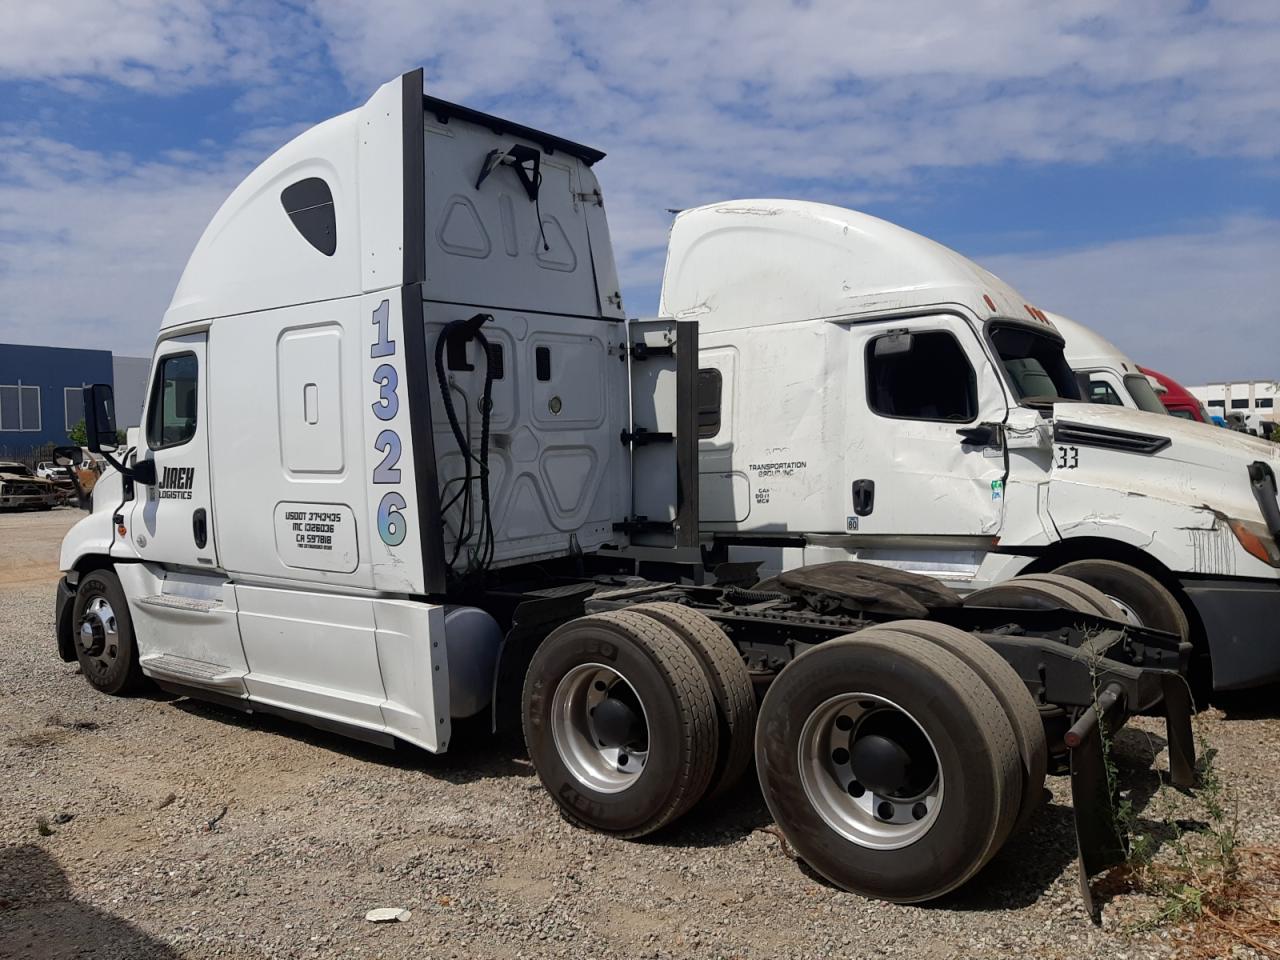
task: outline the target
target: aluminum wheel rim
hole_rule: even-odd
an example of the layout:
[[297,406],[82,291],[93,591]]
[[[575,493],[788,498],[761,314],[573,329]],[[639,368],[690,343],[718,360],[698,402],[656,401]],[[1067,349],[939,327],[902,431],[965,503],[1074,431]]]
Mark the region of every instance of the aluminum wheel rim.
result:
[[[856,692],[832,697],[813,710],[801,730],[798,747],[799,775],[808,800],[828,826],[849,841],[868,848],[888,850],[905,847],[923,837],[936,821],[943,800],[944,780],[936,748],[921,724],[900,706],[881,696]],[[898,725],[914,749],[908,751],[918,776],[926,776],[930,768],[934,774],[925,786],[884,794],[860,784],[852,766],[853,752],[860,738],[874,726]],[[905,723],[909,723],[919,734],[911,734]]]
[[[632,786],[644,771],[649,751],[647,712],[638,695],[622,674],[610,667],[599,663],[586,663],[573,668],[558,683],[552,698],[552,727],[553,739],[560,758],[574,778],[589,789],[602,793],[618,793]],[[625,704],[635,715],[634,735],[623,738],[607,735],[597,720],[597,711],[611,700],[616,704]]]
[[1119,598],[1110,594],[1106,594],[1107,598],[1113,602],[1120,610],[1125,621],[1131,625],[1141,627],[1144,625],[1141,619],[1129,605]]
[[80,624],[78,642],[85,659],[92,668],[100,674],[107,672],[118,658],[120,641],[118,621],[109,601],[101,595],[93,597],[85,607]]

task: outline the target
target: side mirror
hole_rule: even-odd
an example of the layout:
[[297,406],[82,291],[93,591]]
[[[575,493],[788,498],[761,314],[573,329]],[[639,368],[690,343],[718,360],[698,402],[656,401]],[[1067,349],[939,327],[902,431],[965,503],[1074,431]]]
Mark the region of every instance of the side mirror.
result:
[[878,359],[887,357],[905,355],[911,351],[913,342],[913,336],[911,332],[904,330],[890,332],[876,338],[873,344],[873,356]]
[[961,438],[962,445],[969,445],[986,447],[998,446],[999,434],[999,427],[993,423],[985,422],[972,427],[958,429],[956,432]]
[[95,384],[84,388],[84,404],[87,441],[86,445],[91,452],[100,453],[103,449],[114,450],[117,444],[114,410],[113,387],[107,384]]
[[55,447],[53,453],[54,462],[60,467],[71,468],[78,466],[82,457],[82,453],[79,447],[64,447]]

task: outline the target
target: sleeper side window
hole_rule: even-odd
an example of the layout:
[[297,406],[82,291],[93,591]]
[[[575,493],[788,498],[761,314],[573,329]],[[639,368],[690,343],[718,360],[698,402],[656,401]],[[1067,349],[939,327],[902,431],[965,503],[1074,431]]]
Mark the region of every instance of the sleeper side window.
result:
[[698,371],[697,390],[697,419],[699,440],[712,438],[719,434],[721,419],[722,374],[718,368],[703,368]]
[[147,432],[148,445],[152,450],[177,446],[188,442],[195,433],[197,424],[198,370],[197,359],[193,353],[181,353],[163,357],[156,371],[149,402]]
[[[892,333],[870,339],[866,350],[867,396],[871,410],[884,417],[951,422],[970,422],[976,419],[977,403],[976,375],[960,344],[951,333],[944,331],[925,331],[908,334]],[[890,348],[887,343],[877,350],[877,342],[892,341],[894,345]]]

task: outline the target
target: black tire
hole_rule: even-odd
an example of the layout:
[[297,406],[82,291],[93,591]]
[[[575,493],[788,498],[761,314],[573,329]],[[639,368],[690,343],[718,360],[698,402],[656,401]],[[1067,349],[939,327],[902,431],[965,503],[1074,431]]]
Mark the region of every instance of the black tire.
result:
[[[556,629],[538,646],[526,674],[522,699],[524,735],[528,752],[541,781],[571,822],[624,837],[639,837],[659,829],[682,815],[705,794],[715,765],[718,743],[714,697],[702,666],[687,644],[668,627],[649,617],[626,610],[580,617]],[[595,789],[571,770],[556,744],[553,703],[557,688],[573,670],[588,664],[601,664],[620,675],[639,700],[647,723],[647,762],[633,783],[614,793]]]
[[[896,902],[918,902],[940,897],[970,879],[997,851],[996,839],[1015,814],[1019,802],[1021,766],[1011,723],[988,685],[957,657],[929,641],[905,634],[866,631],[822,644],[800,655],[779,674],[763,700],[756,738],[756,759],[762,790],[770,811],[799,856],[828,880],[849,891]],[[882,849],[853,841],[832,826],[810,797],[801,774],[800,747],[806,722],[833,701],[856,693],[885,699],[908,713],[931,742],[942,779],[941,801],[927,830],[898,849]]]
[[683,639],[701,662],[715,700],[719,733],[718,758],[705,799],[710,800],[720,797],[737,783],[751,762],[757,706],[751,677],[740,654],[719,626],[702,612],[675,603],[659,602],[636,605],[627,609],[660,621]]
[[936,644],[959,658],[987,684],[1009,718],[1018,746],[1022,770],[1022,786],[1020,803],[1009,834],[1015,834],[1024,829],[1041,804],[1048,767],[1048,745],[1041,713],[1025,684],[1011,665],[978,637],[950,625],[932,621],[908,620],[885,625],[887,629],[916,636]]
[[1077,578],[1059,573],[1021,574],[1013,579],[1019,583],[1037,582],[1053,584],[1073,594],[1100,616],[1121,621],[1125,619],[1123,612],[1112,599],[1090,584]]
[[1093,615],[1100,615],[1094,603],[1084,596],[1057,583],[1031,578],[1016,577],[978,590],[964,596],[964,606],[976,606],[1042,610],[1059,609]]
[[1173,594],[1154,577],[1144,571],[1120,562],[1105,560],[1081,560],[1071,562],[1057,568],[1056,572],[1087,583],[1132,611],[1140,626],[1145,626],[1175,634],[1185,642],[1190,640],[1190,626],[1185,612]]
[[[106,569],[91,571],[80,579],[73,606],[72,629],[76,652],[83,676],[97,690],[111,695],[128,696],[146,688],[146,679],[141,671],[129,608],[122,588],[114,573]],[[81,638],[81,627],[88,611],[90,620],[99,625],[111,626],[99,609],[99,599],[108,605],[114,627],[114,638],[109,631],[95,641],[99,645],[87,649]]]

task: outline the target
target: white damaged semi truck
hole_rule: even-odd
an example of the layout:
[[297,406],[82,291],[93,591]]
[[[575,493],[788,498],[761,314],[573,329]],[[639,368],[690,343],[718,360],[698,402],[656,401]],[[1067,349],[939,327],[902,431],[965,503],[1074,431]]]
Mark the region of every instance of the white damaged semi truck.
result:
[[[1040,603],[1056,591],[1042,579],[1052,572],[1087,581],[1117,604],[1128,622],[1170,630],[1192,640],[1197,652],[1195,679],[1223,691],[1280,680],[1280,514],[1276,485],[1280,446],[1168,416],[1152,393],[1153,411],[1085,403],[1052,319],[1001,280],[948,248],[883,220],[833,206],[786,200],[743,200],[681,212],[672,229],[661,299],[662,315],[700,324],[699,420],[701,521],[716,558],[761,562],[764,575],[836,560],[868,561],[936,576],[969,594],[969,602]],[[1151,393],[1146,377],[1134,368],[1134,386]],[[1017,574],[1037,576],[995,587]]]
[[626,838],[648,834],[731,787],[755,759],[766,803],[795,849],[816,870],[848,890],[900,901],[930,900],[968,881],[1037,808],[1047,767],[1071,768],[1083,878],[1118,857],[1100,734],[1140,709],[1166,713],[1172,777],[1189,783],[1194,759],[1184,672],[1190,647],[1170,632],[1121,624],[1083,584],[1063,605],[1032,610],[960,603],[959,595],[930,578],[849,561],[800,569],[770,591],[742,589],[731,564],[711,583],[698,554],[697,323],[625,321],[602,198],[592,167],[604,154],[566,140],[423,95],[420,70],[382,87],[365,105],[306,131],[265,161],[225,201],[195,248],[158,333],[143,424],[123,449],[111,449],[114,427],[110,387],[87,387],[88,433],[114,465],[94,488],[91,511],[64,539],[57,602],[57,649],[101,692],[124,695],[148,684],[248,711],[267,711],[376,742],[446,751],[458,720],[489,715],[498,729],[521,729],[538,776],[567,818]]

